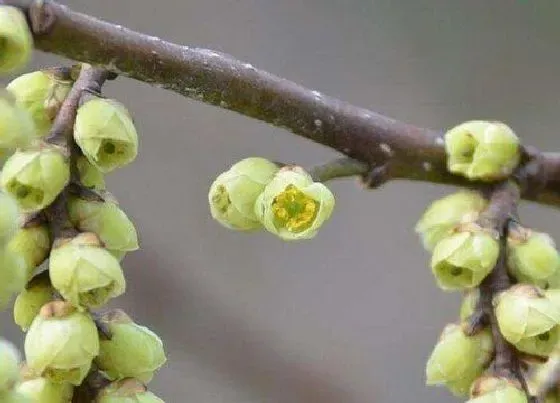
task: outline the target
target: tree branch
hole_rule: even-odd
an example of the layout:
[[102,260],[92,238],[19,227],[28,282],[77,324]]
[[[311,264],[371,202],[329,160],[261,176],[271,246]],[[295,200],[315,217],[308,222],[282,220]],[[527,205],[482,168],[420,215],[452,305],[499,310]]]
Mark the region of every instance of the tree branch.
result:
[[[383,181],[391,179],[405,179],[463,186],[473,185],[462,178],[447,172],[441,131],[416,127],[340,101],[253,67],[228,55],[205,49],[193,48],[167,42],[159,38],[143,34],[73,11],[66,7],[51,1],[3,0],[5,4],[21,8],[28,16],[38,49],[76,60],[102,66],[108,70],[223,108],[287,129],[295,134],[332,148],[375,169],[382,167]],[[560,207],[560,154],[552,153],[542,155],[542,171],[550,181],[537,192],[526,192],[525,198]]]
[[73,137],[73,129],[78,108],[84,92],[95,92],[99,93],[104,82],[109,78],[110,74],[106,70],[85,65],[81,69],[79,76],[62,105],[54,121],[46,142],[57,145],[63,148],[70,159],[71,178],[71,182],[49,207],[45,208],[45,214],[49,222],[51,232],[54,239],[74,236],[77,232],[68,219],[67,205],[67,196],[74,188],[79,187],[79,180],[75,162],[77,158],[79,150],[75,144]]
[[480,299],[477,309],[479,313],[475,312],[474,320],[482,320],[489,324],[493,337],[495,349],[495,359],[493,365],[493,370],[496,375],[518,380],[527,393],[527,386],[521,371],[519,358],[516,349],[506,341],[500,331],[495,312],[493,302],[495,296],[509,288],[512,284],[508,274],[506,250],[508,222],[517,214],[517,205],[520,198],[520,186],[511,180],[496,186],[491,195],[488,208],[479,219],[479,223],[484,227],[494,229],[500,240],[500,254],[495,267],[480,285]]

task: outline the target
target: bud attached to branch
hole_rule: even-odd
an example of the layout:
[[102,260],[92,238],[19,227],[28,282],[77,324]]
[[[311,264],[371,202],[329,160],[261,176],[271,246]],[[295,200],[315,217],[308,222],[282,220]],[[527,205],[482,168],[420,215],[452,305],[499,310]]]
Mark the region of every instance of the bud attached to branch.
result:
[[287,166],[280,169],[258,198],[255,204],[255,211],[257,216],[267,230],[285,240],[296,240],[313,238],[321,227],[331,216],[335,203],[335,198],[331,191],[322,183],[314,182],[311,176],[299,166]]
[[514,232],[510,231],[507,244],[508,250],[508,267],[513,275],[531,279],[534,281],[544,280],[551,277],[554,273],[560,270],[560,256],[553,240],[548,234],[534,231],[528,229],[521,228]]
[[64,100],[68,94],[72,86],[72,82],[59,79],[54,72],[48,71],[37,71],[24,74],[10,82],[6,88],[15,96],[17,105],[28,112],[34,121],[37,136],[45,136],[50,131],[53,122]]
[[533,355],[548,356],[560,338],[559,326],[560,322],[560,310],[538,287],[519,283],[496,297],[495,310],[500,331],[505,339],[514,345],[519,350]]
[[437,283],[444,290],[454,290],[477,287],[482,281],[491,271],[496,264],[499,253],[499,243],[490,233],[474,224],[442,239],[434,249],[431,261],[431,267]]
[[104,202],[85,200],[75,197],[69,199],[68,208],[70,219],[77,229],[83,232],[93,232],[98,236],[105,248],[111,251],[124,252],[134,251],[138,249],[138,241],[137,232],[132,222],[116,203],[109,201]]
[[40,224],[35,226],[20,228],[12,238],[7,245],[7,248],[16,254],[22,257],[24,261],[28,278],[32,275],[33,271],[42,263],[46,260],[49,254],[51,246],[50,234],[47,225]]
[[446,326],[426,365],[426,384],[431,385],[446,385],[455,395],[465,396],[468,392],[471,383],[481,374],[492,358],[493,350],[493,343],[490,331],[484,330],[472,336],[465,335],[461,324],[451,324]]
[[88,314],[77,311],[70,303],[62,301],[54,301],[43,306],[40,313],[33,322],[26,335],[25,342],[25,352],[27,364],[32,371],[56,383],[68,382],[74,385],[79,385],[88,374],[93,358],[99,354],[99,339],[96,326]]
[[507,178],[519,164],[521,153],[519,139],[509,127],[501,122],[479,121],[468,121],[449,130],[445,135],[445,147],[447,155],[447,165],[450,172],[462,175],[472,180],[492,181]]
[[24,68],[31,59],[33,48],[33,39],[27,22],[26,17],[20,9],[15,7],[2,5],[0,3],[0,73],[9,73]]
[[111,340],[100,340],[100,352],[96,360],[97,366],[112,380],[127,378],[135,378],[145,383],[151,380],[155,371],[159,369],[166,361],[162,340],[154,333],[147,328],[134,323],[123,311],[116,310],[102,316],[101,322],[108,326],[111,336]]
[[457,192],[435,201],[427,209],[415,227],[415,231],[419,235],[426,250],[432,251],[438,242],[451,233],[459,224],[473,222],[478,218],[479,213],[485,209],[488,203],[479,192],[466,190]]
[[14,322],[21,327],[23,331],[27,331],[35,318],[39,313],[42,307],[53,299],[54,289],[46,278],[36,280],[34,279],[16,298],[13,309]]
[[51,283],[66,300],[78,307],[98,307],[104,305],[107,301],[124,293],[125,289],[125,279],[119,261],[108,251],[102,247],[96,234],[92,233],[82,233],[69,240],[63,240],[54,246],[49,258],[49,271]]
[[22,210],[26,212],[38,211],[52,203],[70,180],[70,171],[67,159],[58,147],[44,145],[38,150],[18,151],[7,160],[0,175],[0,183],[4,190],[13,196]]
[[262,228],[262,224],[255,213],[255,202],[266,186],[272,179],[279,169],[277,165],[263,158],[251,157],[242,160],[235,164],[227,171],[219,175],[211,185],[208,196],[211,214],[214,219],[227,228],[235,230],[252,230]]
[[129,164],[136,158],[138,151],[138,136],[130,114],[122,104],[114,100],[99,98],[91,98],[78,108],[74,129],[74,139],[88,160],[102,172],[107,173]]

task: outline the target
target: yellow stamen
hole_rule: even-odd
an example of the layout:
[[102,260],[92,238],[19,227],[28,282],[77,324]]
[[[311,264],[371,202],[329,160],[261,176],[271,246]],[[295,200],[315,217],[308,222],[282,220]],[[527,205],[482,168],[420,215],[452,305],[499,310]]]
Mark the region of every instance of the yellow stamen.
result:
[[272,209],[274,213],[276,225],[285,228],[290,231],[295,233],[303,231],[307,229],[311,226],[317,215],[319,207],[319,203],[306,195],[293,185],[288,185],[286,189],[275,198],[272,205]]

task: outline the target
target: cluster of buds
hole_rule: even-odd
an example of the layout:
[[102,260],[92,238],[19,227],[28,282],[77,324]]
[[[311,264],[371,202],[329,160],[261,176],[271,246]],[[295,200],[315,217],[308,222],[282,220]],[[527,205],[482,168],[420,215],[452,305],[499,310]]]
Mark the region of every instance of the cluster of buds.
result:
[[[56,117],[73,88],[74,82],[68,70],[52,69],[24,74],[11,82],[0,94],[0,304],[2,308],[15,297],[13,312],[15,322],[25,332],[24,361],[10,344],[0,341],[0,401],[16,403],[70,403],[76,393],[94,388],[96,402],[105,403],[136,402],[155,403],[164,402],[147,390],[146,385],[166,361],[163,343],[154,332],[136,323],[121,310],[94,312],[125,292],[126,284],[121,262],[126,254],[138,249],[138,237],[134,225],[115,200],[105,192],[104,175],[132,162],[139,151],[137,134],[131,115],[121,103],[89,92],[83,93],[75,117],[72,143],[53,141],[51,134]],[[23,67],[30,57],[33,42],[25,17],[18,8],[0,5],[0,72],[12,72]]]
[[[468,397],[470,403],[500,402],[527,403],[531,392],[536,396],[543,378],[541,369],[539,380],[535,381],[531,371],[522,372],[526,382],[493,370],[492,361],[496,353],[491,330],[498,331],[501,338],[511,345],[524,367],[532,368],[545,361],[545,368],[551,367],[553,361],[558,374],[560,359],[553,359],[560,345],[560,255],[554,242],[549,235],[522,226],[518,221],[510,219],[503,240],[486,215],[490,203],[479,191],[463,190],[431,203],[415,227],[425,249],[431,253],[431,267],[437,286],[446,291],[462,291],[464,295],[458,322],[446,326],[426,365],[426,380],[429,385],[445,386],[451,393],[459,397]],[[490,181],[507,178],[519,164],[521,149],[517,137],[506,125],[497,122],[471,121],[455,127],[446,133],[445,142],[449,171],[466,177],[471,180]],[[480,286],[499,264],[507,271],[512,286],[492,295],[492,306],[496,329],[489,329],[489,322],[475,322],[483,313]],[[547,398],[546,403],[560,402],[560,393],[556,391]],[[538,385],[527,391],[527,384]]]
[[242,231],[264,229],[286,241],[314,238],[321,226],[331,217],[335,202],[334,195],[324,184],[314,181],[310,174],[298,166],[288,166],[280,167],[276,164],[263,158],[254,157],[243,160],[235,164],[227,171],[219,175],[210,187],[208,198],[212,217],[227,228]]

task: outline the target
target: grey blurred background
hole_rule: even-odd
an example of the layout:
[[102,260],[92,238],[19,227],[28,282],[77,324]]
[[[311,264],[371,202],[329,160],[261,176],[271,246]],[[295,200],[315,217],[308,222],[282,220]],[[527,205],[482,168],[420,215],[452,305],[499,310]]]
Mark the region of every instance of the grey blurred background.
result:
[[[391,183],[378,191],[364,192],[351,180],[331,184],[338,203],[332,220],[313,241],[289,245],[266,234],[246,235],[229,232],[210,219],[206,200],[208,186],[217,174],[242,157],[255,155],[312,165],[333,156],[333,152],[256,121],[179,97],[174,94],[123,78],[106,86],[106,94],[124,101],[135,116],[141,137],[141,150],[137,163],[110,176],[108,185],[137,224],[143,249],[125,258],[129,292],[112,305],[124,307],[135,319],[160,333],[166,344],[170,361],[149,386],[167,402],[242,403],[336,403],[445,402],[454,401],[446,391],[424,387],[424,364],[443,325],[456,319],[459,296],[438,291],[428,268],[428,260],[411,229],[427,204],[450,189],[425,184]],[[472,118],[492,118],[507,121],[528,143],[547,149],[559,149],[558,127],[560,122],[560,24],[560,3],[554,0],[419,0],[398,2],[389,0],[96,0],[65,0],[72,8],[183,44],[213,48],[320,91],[418,125],[441,128]],[[521,211],[525,221],[560,238],[557,211],[526,204]],[[0,316],[1,333],[18,343],[23,337],[11,322],[10,312]],[[36,55],[35,67],[59,63],[55,57]]]

